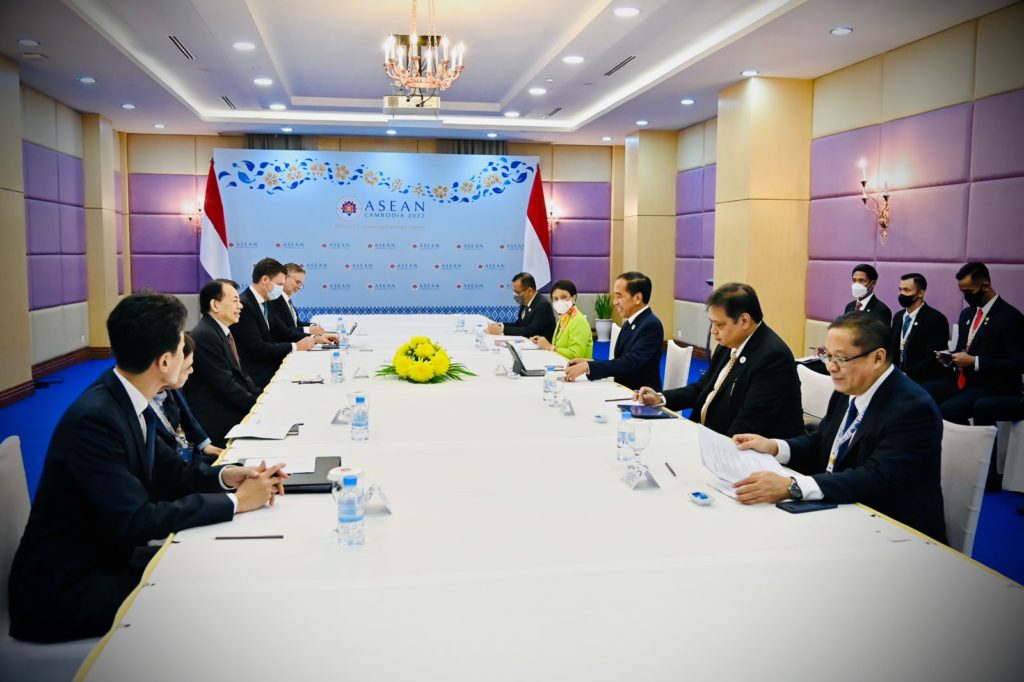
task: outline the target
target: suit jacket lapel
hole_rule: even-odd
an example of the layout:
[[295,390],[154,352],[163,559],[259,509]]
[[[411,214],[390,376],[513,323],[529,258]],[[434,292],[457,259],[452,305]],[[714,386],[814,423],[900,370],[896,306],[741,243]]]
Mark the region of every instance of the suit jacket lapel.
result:
[[146,479],[146,444],[142,432],[138,416],[125,389],[118,378],[114,374],[114,370],[110,369],[104,377],[108,389],[123,412],[136,446],[136,457],[139,470],[142,474],[142,481]]
[[857,461],[857,455],[854,451],[862,439],[863,434],[872,429],[884,412],[884,408],[880,410],[879,405],[884,405],[893,389],[896,371],[893,371],[876,391],[872,398],[857,430],[850,443],[842,464],[842,468],[846,468]]

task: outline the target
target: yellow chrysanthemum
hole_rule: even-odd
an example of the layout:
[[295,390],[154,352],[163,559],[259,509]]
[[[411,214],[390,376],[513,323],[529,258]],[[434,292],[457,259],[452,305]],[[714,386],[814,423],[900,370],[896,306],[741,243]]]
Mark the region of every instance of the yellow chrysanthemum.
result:
[[410,349],[409,344],[404,344],[397,349],[393,357],[393,361],[396,362],[400,358],[406,357]]
[[431,364],[436,375],[440,376],[446,374],[450,366],[450,359],[446,352],[442,349],[439,348],[431,360]]
[[410,339],[407,345],[410,347],[415,348],[423,343],[430,343],[429,337],[423,336],[415,336]]
[[394,360],[394,366],[398,375],[403,378],[408,378],[410,375],[410,371],[414,363],[408,358],[403,355],[401,356],[396,356]]
[[415,348],[415,354],[420,359],[428,359],[434,356],[435,352],[434,345],[428,342],[419,344]]
[[421,360],[410,363],[409,378],[412,381],[419,383],[427,382],[434,377],[434,371],[429,361]]

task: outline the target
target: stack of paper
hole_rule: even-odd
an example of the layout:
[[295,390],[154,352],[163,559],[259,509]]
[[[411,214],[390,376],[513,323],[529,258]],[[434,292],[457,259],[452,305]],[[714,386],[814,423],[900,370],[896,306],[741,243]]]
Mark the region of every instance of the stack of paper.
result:
[[251,438],[280,440],[285,438],[294,425],[292,421],[285,421],[253,418],[245,423],[236,424],[226,435],[227,438]]
[[786,472],[773,456],[749,450],[739,450],[731,439],[700,425],[698,435],[702,464],[718,478],[709,485],[735,499],[736,494],[732,484],[749,476],[757,471],[769,471],[785,476]]

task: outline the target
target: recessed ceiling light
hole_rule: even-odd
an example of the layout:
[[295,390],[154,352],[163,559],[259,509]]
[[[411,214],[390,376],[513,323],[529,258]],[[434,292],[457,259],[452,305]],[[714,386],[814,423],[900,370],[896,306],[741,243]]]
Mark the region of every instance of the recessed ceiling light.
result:
[[78,78],[80,83],[90,85],[96,83],[96,79],[91,76],[82,76]]
[[554,79],[552,78],[545,78],[544,81],[549,83],[554,82]]
[[680,100],[680,103],[685,106],[690,106],[694,104],[695,100],[691,98],[684,98]]
[[269,105],[269,109],[276,111],[281,111],[286,109],[286,105],[279,103],[273,103]]
[[640,9],[632,7],[619,7],[614,9],[614,13],[617,17],[626,18],[632,18],[637,16],[641,13]]
[[610,136],[603,136],[601,139],[606,142],[611,141],[613,138]]
[[273,84],[273,80],[269,78],[263,77],[258,77],[253,80],[253,84],[260,86],[269,86]]
[[293,131],[293,128],[291,127],[282,127],[281,130],[282,132],[289,133]]
[[741,72],[741,77],[753,77],[758,75],[759,71],[755,69],[748,69]]
[[486,136],[489,138],[495,138],[498,136],[497,133],[493,132],[489,132]]
[[575,55],[569,55],[562,58],[562,61],[567,64],[573,64],[573,65],[582,63],[585,59],[581,56]]
[[17,40],[18,44],[24,47],[38,47],[40,43],[34,39],[28,38],[22,38]]
[[238,41],[232,44],[233,48],[240,51],[251,51],[255,49],[254,43],[246,41]]
[[166,128],[166,125],[162,123],[157,123],[152,126],[156,129],[160,129],[161,130]]
[[127,102],[123,104],[122,103],[121,108],[127,110],[132,110],[136,109],[136,105],[132,103],[127,103]]
[[540,87],[533,87],[528,90],[530,95],[538,96],[546,94],[547,92],[546,88]]
[[393,129],[389,129],[385,131],[387,135],[397,135],[397,130]]
[[508,118],[517,118],[520,116],[520,112],[512,110],[504,112],[504,116]]
[[830,30],[830,34],[834,36],[847,36],[853,33],[853,28],[846,26],[836,26]]
[[636,121],[636,125],[640,126],[644,126],[648,125],[649,121],[641,119]]

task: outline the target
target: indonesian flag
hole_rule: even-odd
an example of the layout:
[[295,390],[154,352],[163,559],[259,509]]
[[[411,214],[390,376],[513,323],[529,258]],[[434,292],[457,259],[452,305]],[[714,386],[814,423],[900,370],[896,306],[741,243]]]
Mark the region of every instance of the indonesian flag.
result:
[[212,159],[206,189],[203,211],[200,248],[200,264],[212,278],[230,279],[230,270],[224,213],[219,188]]
[[523,271],[530,274],[535,278],[539,290],[551,281],[551,274],[549,258],[550,252],[548,219],[539,166],[538,166],[528,203],[525,226],[523,261]]

